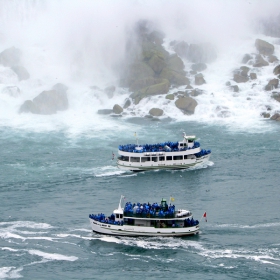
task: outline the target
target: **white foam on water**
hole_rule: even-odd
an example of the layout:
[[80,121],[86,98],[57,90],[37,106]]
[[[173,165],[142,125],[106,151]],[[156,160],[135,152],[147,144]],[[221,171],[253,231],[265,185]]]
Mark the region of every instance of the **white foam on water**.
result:
[[38,250],[28,250],[28,252],[30,255],[34,255],[44,258],[42,259],[53,260],[57,260],[62,261],[60,260],[67,261],[75,261],[79,258],[78,257],[72,256],[68,256],[60,254],[54,253],[48,253]]
[[18,252],[19,250],[12,248],[6,247],[2,247],[1,250],[2,250],[6,251],[4,250],[14,252]]
[[280,223],[276,222],[278,223],[265,223],[253,225],[247,225],[231,224],[225,224],[217,225],[213,225],[214,227],[223,228],[236,228],[251,229],[262,228],[279,227],[280,225]]
[[5,279],[9,278],[14,279],[24,277],[18,272],[22,271],[22,268],[8,267],[0,267],[0,279]]
[[112,166],[102,166],[104,167],[95,168],[93,172],[95,177],[103,177],[118,176],[126,173],[126,172],[121,170],[116,167]]

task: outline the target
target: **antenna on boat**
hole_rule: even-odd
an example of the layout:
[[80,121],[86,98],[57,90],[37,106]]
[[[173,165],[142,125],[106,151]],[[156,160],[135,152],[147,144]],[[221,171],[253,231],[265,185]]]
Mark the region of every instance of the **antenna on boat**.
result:
[[118,210],[122,210],[121,203],[122,203],[122,199],[125,199],[125,196],[121,195],[120,201],[119,204]]
[[137,135],[136,131],[134,134],[134,136],[136,137],[136,141],[138,147],[139,145]]

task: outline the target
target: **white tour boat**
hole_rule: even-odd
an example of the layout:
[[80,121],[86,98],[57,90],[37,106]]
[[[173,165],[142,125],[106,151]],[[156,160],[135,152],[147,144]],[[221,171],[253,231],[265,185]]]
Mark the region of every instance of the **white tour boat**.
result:
[[[176,210],[175,205],[167,204],[166,200],[163,198],[160,204],[154,203],[153,204],[147,203],[142,203],[144,204],[127,202],[123,209],[121,204],[124,196],[121,196],[118,208],[113,211],[113,215],[106,217],[103,213],[95,214],[90,214],[89,218],[92,229],[95,232],[103,234],[123,236],[182,236],[193,235],[199,233],[199,221],[193,219],[192,213],[190,211],[182,209]],[[205,211],[204,217],[206,217],[206,213]],[[170,197],[170,202],[173,200]]]
[[134,144],[120,145],[118,151],[117,165],[119,169],[133,171],[141,171],[165,169],[185,169],[206,163],[210,158],[211,150],[207,150],[201,149],[199,141],[198,143],[195,136],[187,136],[184,132],[183,141],[177,142],[167,142],[155,144],[143,144],[145,145]]

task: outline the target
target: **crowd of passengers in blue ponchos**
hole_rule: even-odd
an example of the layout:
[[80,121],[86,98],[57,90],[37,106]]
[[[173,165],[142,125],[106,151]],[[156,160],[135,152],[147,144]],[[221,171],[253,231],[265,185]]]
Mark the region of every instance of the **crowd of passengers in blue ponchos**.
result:
[[[192,148],[188,147],[180,148],[178,148],[178,142],[163,142],[165,143],[152,144],[138,145],[134,144],[120,145],[119,148],[120,151],[131,152],[135,153],[154,152],[159,152],[163,151],[167,152],[182,151],[190,149],[194,149],[200,147],[200,143],[198,142],[194,142],[194,144]],[[211,150],[208,150],[202,149],[199,153],[195,154],[198,157],[200,157],[211,153]]]
[[[178,146],[178,142],[167,142],[155,144],[147,144],[141,145],[131,144],[123,145],[119,145],[119,150],[127,152],[141,153],[144,152],[152,152],[169,151],[173,151],[186,150],[200,147],[200,143],[194,141],[194,144],[192,148],[184,147],[183,147],[179,149]],[[138,149],[141,148],[143,149]]]
[[[174,205],[170,205],[162,206],[161,204],[155,203],[152,204],[148,203],[139,204],[141,203],[134,204],[136,203],[132,204],[131,202],[127,202],[125,205],[124,210],[124,216],[132,217],[134,216],[143,217],[147,217],[154,218],[152,217],[167,218],[174,218],[175,216],[175,207]],[[89,217],[93,219],[102,223],[105,223],[117,225],[123,225],[123,221],[115,221],[115,215],[111,213],[111,216],[107,217],[102,213],[95,215],[90,213]],[[200,221],[188,218],[184,220],[184,226],[186,227],[191,226],[195,226],[199,224],[199,222]]]
[[175,213],[175,206],[173,205],[168,206],[167,204],[164,208],[161,204],[155,203],[152,204],[148,203],[139,204],[141,203],[134,204],[136,203],[132,204],[131,202],[127,202],[124,208],[124,212],[125,216],[132,216],[134,215],[140,217],[165,217],[170,218],[174,217]]

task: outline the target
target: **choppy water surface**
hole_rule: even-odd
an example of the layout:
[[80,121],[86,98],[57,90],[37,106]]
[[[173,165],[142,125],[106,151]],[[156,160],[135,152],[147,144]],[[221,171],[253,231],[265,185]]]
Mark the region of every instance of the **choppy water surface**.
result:
[[[241,131],[227,127],[200,124],[193,122],[155,122],[147,120],[135,121],[114,120],[115,125],[114,129],[98,133],[90,132],[72,135],[69,131],[38,132],[2,127],[0,132],[1,156],[0,188],[1,194],[0,214],[0,279],[23,278],[29,279],[115,279],[120,276],[125,279],[168,279],[172,278],[181,279],[279,279],[280,270],[279,170],[280,126],[276,123],[267,123],[266,133],[259,133],[260,129]],[[175,196],[175,206],[189,208],[198,220],[206,210],[209,222],[201,221],[201,233],[197,236],[181,238],[145,238],[111,237],[92,233],[88,219],[88,214],[102,212],[109,215],[117,205],[121,194],[126,196],[127,200],[134,202],[159,202],[162,197]],[[196,134],[203,148],[212,150],[211,162],[202,168],[182,171],[156,171],[141,173],[124,172],[117,169],[111,157],[112,152],[117,153],[117,146],[121,144],[134,143],[134,131],[138,131],[138,138],[140,143],[181,140],[183,130],[188,134]],[[118,133],[118,127],[127,128],[126,132]]]

